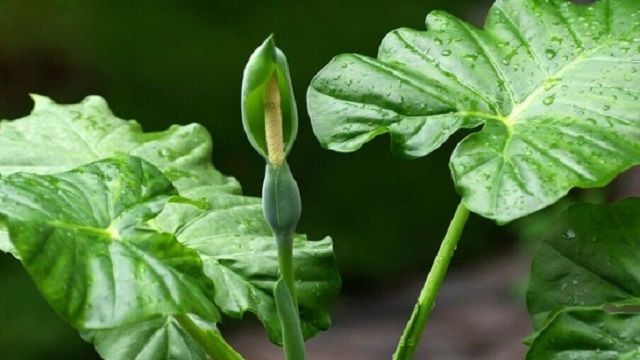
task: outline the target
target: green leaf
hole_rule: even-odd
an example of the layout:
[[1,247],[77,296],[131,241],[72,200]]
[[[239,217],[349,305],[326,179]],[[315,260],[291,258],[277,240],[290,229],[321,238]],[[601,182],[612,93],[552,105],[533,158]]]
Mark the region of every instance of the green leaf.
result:
[[640,358],[640,314],[609,313],[592,309],[577,309],[559,314],[538,336],[527,354],[527,360],[632,360]]
[[44,296],[64,319],[78,329],[106,329],[152,318],[160,315],[194,313],[214,322],[220,318],[217,310],[209,300],[202,273],[202,264],[197,252],[180,244],[172,234],[158,232],[143,224],[157,215],[176,192],[169,180],[154,166],[139,158],[124,156],[89,164],[68,172],[55,175],[38,175],[18,173],[0,179],[0,214],[24,266]]
[[[107,330],[101,330],[81,331],[82,336],[86,341],[94,344],[97,351],[103,359],[108,360],[134,359],[139,360],[176,359],[207,360],[207,356],[197,344],[173,316],[166,316]],[[202,327],[217,331],[214,324],[200,322]]]
[[[278,277],[278,265],[277,248],[269,227],[263,217],[259,199],[219,193],[205,187],[183,192],[183,196],[206,200],[212,205],[204,211],[184,204],[169,204],[164,211],[155,221],[161,229],[177,234],[179,240],[187,246],[198,251],[203,261],[205,274],[213,281],[216,291],[214,300],[222,312],[231,317],[238,318],[248,311],[254,313],[263,324],[273,342],[282,344],[281,329],[276,310],[273,289]],[[340,278],[337,272],[331,240],[307,241],[305,237],[299,235],[294,240],[294,264],[296,271],[298,299],[303,332],[305,339],[314,336],[321,330],[326,330],[330,324],[330,308],[340,288]],[[185,223],[184,218],[193,219]]]
[[534,322],[534,328],[539,331],[551,317],[550,315],[557,307],[564,308],[602,306],[606,304],[623,305],[640,305],[640,262],[640,199],[634,198],[621,201],[612,205],[577,204],[572,206],[561,215],[539,246],[533,258],[531,276],[527,296],[527,305]]
[[173,183],[179,191],[204,184],[217,185],[227,188],[233,192],[239,193],[240,187],[234,179],[221,175],[211,164],[211,156],[212,146],[210,136],[203,126],[196,124],[181,126],[175,125],[163,132],[143,133],[139,124],[134,121],[126,121],[114,116],[103,98],[96,96],[88,96],[80,104],[63,105],[57,104],[50,99],[39,95],[32,95],[36,105],[29,116],[11,121],[4,120],[0,122],[0,175],[7,175],[17,172],[28,172],[40,174],[47,174],[63,172],[91,162],[123,154],[138,156],[158,167]]
[[[103,98],[96,96],[88,96],[80,104],[63,105],[57,104],[50,99],[39,95],[32,95],[36,105],[29,116],[11,121],[0,121],[0,175],[7,175],[17,172],[27,172],[41,174],[48,174],[66,171],[91,162],[122,154],[138,156],[150,162],[160,169],[180,191],[194,187],[205,185],[217,185],[216,190],[240,194],[240,187],[235,179],[223,176],[211,164],[211,139],[206,129],[197,124],[182,126],[173,126],[164,132],[143,133],[139,124],[134,121],[125,121],[114,116]],[[0,223],[0,251],[15,253],[6,233]]]
[[605,0],[586,6],[563,0],[497,0],[490,11],[483,31],[443,12],[433,12],[426,19],[427,32],[401,28],[388,34],[380,47],[377,59],[352,54],[337,56],[313,80],[307,94],[308,106],[316,136],[324,146],[337,151],[354,151],[377,135],[390,133],[393,150],[410,157],[424,156],[437,148],[458,129],[484,125],[482,130],[466,137],[452,154],[450,165],[457,190],[472,211],[500,222],[507,222],[552,204],[574,187],[596,187],[604,185],[625,169],[640,162],[640,100],[640,10],[636,0]]
[[610,205],[577,204],[570,207],[560,216],[538,248],[533,259],[531,278],[527,295],[527,306],[537,333],[528,340],[532,345],[527,359],[635,359],[639,357],[638,347],[640,343],[640,319],[637,313],[609,313],[602,309],[628,311],[640,306],[640,266],[637,260],[640,256],[640,199],[632,198]]

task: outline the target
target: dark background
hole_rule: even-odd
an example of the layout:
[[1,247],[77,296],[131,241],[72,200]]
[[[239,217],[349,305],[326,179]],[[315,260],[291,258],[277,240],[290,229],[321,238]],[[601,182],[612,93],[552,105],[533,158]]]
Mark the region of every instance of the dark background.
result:
[[[385,33],[399,27],[424,28],[424,18],[433,9],[443,9],[479,26],[483,21],[490,1],[440,0],[405,1],[395,0],[224,1],[6,0],[0,2],[0,118],[13,119],[28,115],[32,105],[28,93],[47,95],[59,102],[75,103],[91,93],[105,97],[116,115],[124,119],[137,119],[147,131],[163,130],[172,124],[202,123],[210,130],[214,144],[213,163],[224,173],[239,179],[247,195],[260,196],[264,161],[251,149],[242,129],[239,102],[243,67],[252,51],[271,33],[276,34],[276,42],[288,57],[300,114],[300,132],[289,161],[301,189],[304,209],[299,229],[313,240],[332,235],[344,286],[342,296],[365,298],[426,273],[459,200],[453,188],[448,167],[449,153],[465,133],[460,133],[429,157],[410,161],[390,155],[388,137],[381,137],[354,154],[337,154],[322,149],[313,136],[304,101],[306,89],[313,76],[334,56],[348,51],[374,56]],[[0,255],[0,359],[91,359],[92,348],[82,342],[75,331],[62,322],[43,301],[17,261],[7,255]],[[474,264],[513,249],[510,233],[473,214],[454,258],[454,269]]]

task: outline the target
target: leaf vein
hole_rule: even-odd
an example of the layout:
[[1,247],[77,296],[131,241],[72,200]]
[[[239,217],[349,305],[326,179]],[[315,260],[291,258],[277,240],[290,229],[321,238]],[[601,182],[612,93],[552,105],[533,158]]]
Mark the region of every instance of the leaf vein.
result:
[[[401,80],[415,89],[421,92],[424,92],[445,104],[455,109],[456,107],[455,102],[445,99],[441,96],[427,91],[419,84],[418,84],[401,72],[382,65],[380,62],[370,60],[369,58],[360,55],[354,54],[354,56],[363,62],[387,74],[389,74]],[[336,98],[338,97],[332,96],[330,96]]]

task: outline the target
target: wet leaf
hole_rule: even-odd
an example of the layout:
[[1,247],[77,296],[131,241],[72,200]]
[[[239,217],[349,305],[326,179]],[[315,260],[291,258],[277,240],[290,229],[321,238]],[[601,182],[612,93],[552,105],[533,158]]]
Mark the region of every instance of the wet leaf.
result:
[[561,215],[537,249],[533,260],[531,276],[527,297],[528,309],[534,320],[534,329],[540,329],[551,312],[558,307],[582,307],[601,306],[605,304],[630,305],[640,305],[640,264],[637,260],[640,256],[640,199],[632,198],[610,205],[577,204],[572,206]]
[[194,313],[213,321],[219,320],[218,311],[210,301],[207,283],[202,271],[202,264],[197,252],[179,243],[173,234],[162,233],[145,226],[145,222],[155,217],[176,192],[172,185],[156,167],[139,158],[123,156],[89,164],[68,172],[55,175],[40,175],[17,173],[0,179],[0,220],[6,225],[11,240],[24,266],[45,298],[64,319],[78,329],[107,329],[149,319],[161,315]]
[[204,184],[217,185],[227,187],[232,191],[239,192],[240,188],[236,181],[219,173],[211,164],[212,145],[209,133],[202,125],[194,124],[182,126],[174,125],[165,131],[145,133],[136,121],[127,121],[114,116],[103,98],[96,96],[89,96],[80,103],[67,105],[57,104],[50,99],[39,95],[32,95],[35,105],[29,116],[11,121],[6,120],[0,121],[0,175],[7,175],[17,172],[27,172],[41,174],[49,174],[63,172],[91,162],[122,154],[138,156],[158,167],[174,184],[179,191]]
[[[165,316],[109,330],[103,330],[81,331],[82,336],[86,341],[94,344],[97,351],[103,359],[108,360],[134,359],[139,360],[174,359],[208,360],[207,356],[200,347],[173,316]],[[195,323],[204,329],[218,333],[215,324],[204,322],[194,318]]]
[[537,337],[526,357],[527,360],[632,360],[640,358],[640,314],[609,313],[598,310],[588,309],[577,309],[560,313]]
[[[535,253],[527,296],[527,305],[537,334],[532,338],[531,359],[571,359],[568,354],[573,354],[576,359],[621,359],[623,353],[637,348],[640,341],[637,328],[638,314],[632,309],[640,305],[640,266],[637,260],[640,254],[640,199],[632,198],[610,205],[577,204],[572,206],[561,215]],[[558,352],[557,357],[549,357],[549,352]],[[619,313],[606,313],[613,308]],[[598,348],[602,354],[596,356]],[[625,315],[624,311],[634,311]]]
[[498,0],[491,9],[482,31],[444,12],[433,12],[426,19],[427,32],[401,28],[388,34],[380,47],[377,59],[351,54],[337,56],[314,78],[307,94],[308,106],[316,136],[324,146],[337,151],[354,151],[379,134],[390,133],[393,151],[410,157],[424,156],[436,149],[460,128],[484,127],[461,141],[451,157],[450,165],[457,190],[472,211],[500,222],[507,222],[552,204],[574,187],[596,187],[604,185],[625,169],[640,162],[640,100],[640,10],[636,0],[602,0],[587,6],[563,0]]
[[[246,311],[255,314],[265,327],[272,341],[281,345],[281,329],[276,310],[273,289],[278,277],[278,264],[277,249],[270,228],[263,217],[259,199],[218,193],[213,189],[204,187],[183,192],[183,196],[206,201],[212,205],[206,210],[183,204],[169,204],[166,209],[156,220],[159,227],[169,232],[176,233],[180,241],[190,248],[197,250],[203,260],[205,274],[213,281],[216,291],[214,301],[222,312],[234,318],[240,318]],[[299,235],[294,238],[294,265],[296,269],[297,291],[303,333],[306,339],[330,327],[330,308],[340,288],[340,278],[337,271],[330,238],[319,241],[307,241],[306,237]]]

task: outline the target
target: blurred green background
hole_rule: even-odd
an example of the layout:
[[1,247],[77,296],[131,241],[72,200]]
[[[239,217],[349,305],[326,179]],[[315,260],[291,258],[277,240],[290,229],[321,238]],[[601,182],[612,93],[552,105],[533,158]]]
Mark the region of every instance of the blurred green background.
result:
[[[77,102],[90,93],[105,97],[116,115],[125,119],[137,119],[147,131],[166,129],[170,124],[202,123],[211,131],[214,144],[214,164],[224,173],[239,179],[247,195],[259,196],[263,174],[263,159],[253,152],[243,133],[240,115],[239,98],[243,67],[252,51],[273,31],[278,45],[288,57],[301,118],[299,138],[289,160],[301,188],[304,210],[299,230],[315,240],[328,235],[334,238],[336,255],[344,281],[344,294],[360,294],[401,282],[412,273],[426,273],[458,201],[448,170],[448,157],[461,134],[426,159],[404,160],[390,155],[388,138],[382,136],[355,154],[338,154],[321,149],[313,136],[304,101],[309,80],[335,55],[349,51],[374,56],[385,33],[399,27],[424,28],[424,17],[433,9],[443,9],[480,26],[489,2],[466,0],[386,0],[232,1],[0,0],[0,118],[13,119],[27,115],[33,105],[27,93],[47,95],[59,102]],[[47,307],[16,260],[0,254],[0,359],[92,359],[92,350]],[[454,260],[458,264],[481,259],[512,246],[508,236],[492,223],[473,215]]]

